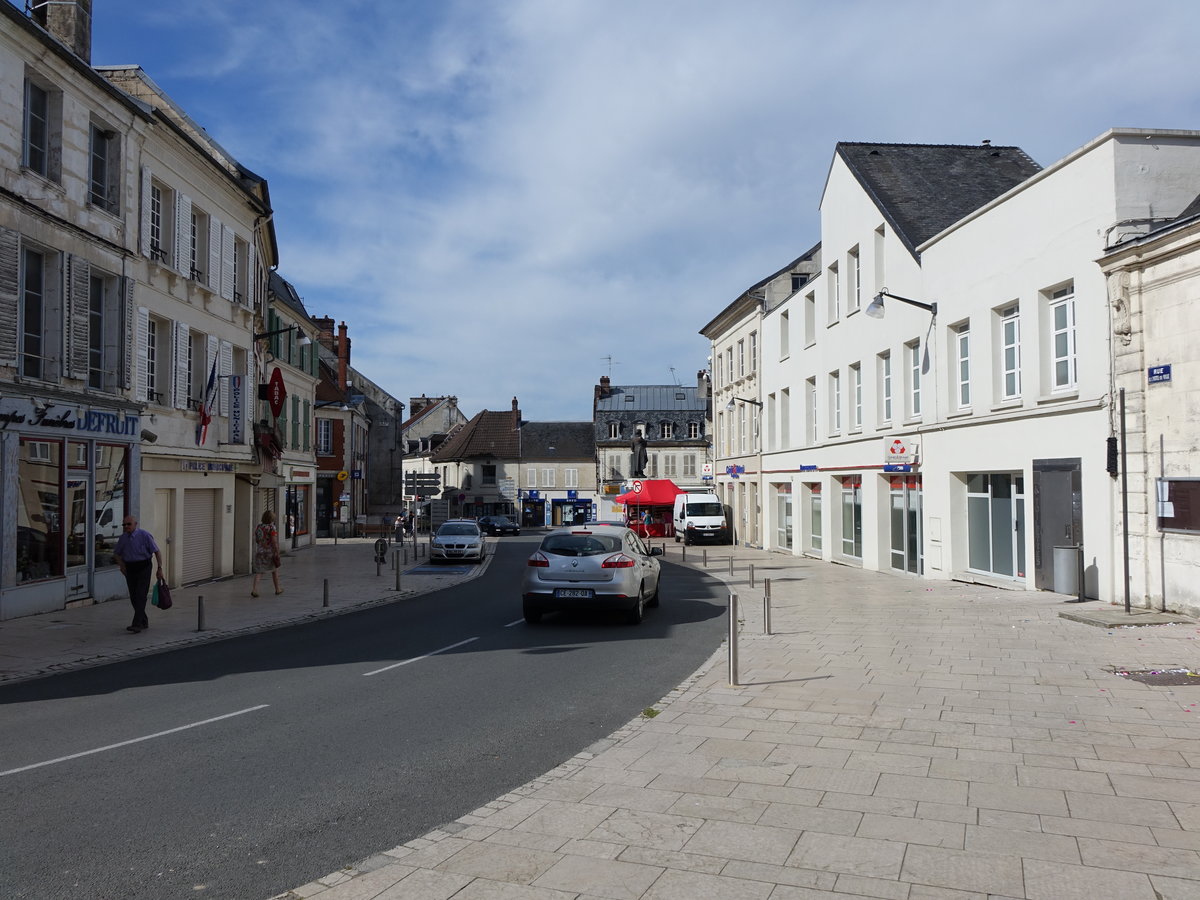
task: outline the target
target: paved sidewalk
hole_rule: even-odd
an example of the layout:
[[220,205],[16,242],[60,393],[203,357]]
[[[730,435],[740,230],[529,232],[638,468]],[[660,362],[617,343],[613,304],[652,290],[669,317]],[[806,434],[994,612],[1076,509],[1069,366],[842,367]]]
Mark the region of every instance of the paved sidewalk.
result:
[[[401,590],[397,592],[391,545],[386,562],[377,569],[374,559],[374,539],[338,540],[319,540],[316,545],[290,552],[283,557],[281,571],[282,595],[275,595],[269,575],[260,580],[258,599],[250,597],[251,576],[238,576],[187,588],[172,588],[173,607],[165,612],[148,606],[151,628],[135,635],[125,630],[132,617],[132,606],[124,599],[0,622],[0,684],[219,639],[344,612],[436,590],[478,575],[480,567],[473,565],[428,567],[427,545],[415,551],[410,540],[401,559]],[[203,601],[204,630],[198,632],[200,597]],[[330,605],[324,606],[326,580]]]
[[[1154,687],[1114,673],[1141,670],[1200,670],[1200,627],[1193,621],[1149,627],[1100,628],[1061,618],[1064,596],[910,579],[739,548],[732,578],[727,574],[728,549],[713,549],[708,571],[729,581],[741,603],[738,686],[731,686],[725,648],[654,709],[544,776],[416,840],[279,896],[323,900],[595,900],[697,900],[704,897],[798,900],[1200,900],[1200,677],[1181,686]],[[763,635],[762,577],[772,578],[772,636]],[[679,562],[679,548],[668,545],[669,561]]]

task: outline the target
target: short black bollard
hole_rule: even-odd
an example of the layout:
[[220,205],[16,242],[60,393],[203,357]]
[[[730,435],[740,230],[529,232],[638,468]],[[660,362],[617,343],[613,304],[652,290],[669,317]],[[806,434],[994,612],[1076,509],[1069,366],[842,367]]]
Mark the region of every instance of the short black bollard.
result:
[[329,597],[329,582],[327,578],[323,580],[323,607],[328,608],[330,604]]
[[754,564],[750,562],[749,567],[749,586],[754,589],[755,586],[755,579]]
[[763,616],[764,623],[763,624],[764,634],[768,635],[772,634],[771,627],[771,579],[764,579]]
[[728,574],[732,576],[734,573],[734,557],[730,555],[728,562]]
[[204,600],[203,595],[199,595],[197,601],[197,632],[205,631]]
[[706,569],[708,567],[707,548],[702,550],[702,559],[703,565]]
[[683,562],[686,562],[687,556],[687,545],[683,544],[681,551],[681,558]]
[[399,551],[395,551],[395,574],[396,572],[395,591],[401,591],[401,573],[402,567],[400,564],[399,555]]

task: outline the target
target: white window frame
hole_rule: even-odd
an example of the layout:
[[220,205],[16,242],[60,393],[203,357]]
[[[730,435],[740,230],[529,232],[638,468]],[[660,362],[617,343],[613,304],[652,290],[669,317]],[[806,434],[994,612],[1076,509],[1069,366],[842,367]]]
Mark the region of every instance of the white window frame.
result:
[[[1048,305],[1050,344],[1050,380],[1052,393],[1073,392],[1078,388],[1077,361],[1076,305],[1073,284],[1052,292]],[[1060,310],[1063,318],[1061,326],[1058,321]]]
[[840,370],[833,370],[828,375],[830,410],[829,434],[838,435],[842,430],[842,403]]
[[608,435],[609,439],[619,439],[621,435],[620,436],[621,427],[619,422],[613,421],[608,422]]
[[579,485],[578,472],[578,468],[566,468],[564,471],[564,487],[567,489],[577,489]]
[[804,299],[804,342],[806,347],[816,344],[816,292],[808,292]]
[[737,341],[737,373],[738,379],[744,378],[746,373],[745,346],[745,340],[741,339]]
[[749,371],[752,375],[757,372],[758,340],[758,336],[757,332],[752,332],[749,336]]
[[856,362],[849,365],[850,377],[850,389],[853,400],[853,411],[850,423],[850,431],[861,431],[863,425],[863,408],[862,404],[863,398],[861,363]]
[[848,314],[856,312],[861,308],[861,262],[859,246],[855,245],[848,253],[848,275],[851,281],[848,286],[847,309]]
[[840,278],[838,264],[835,262],[827,268],[827,291],[828,313],[828,324],[832,325],[839,321],[841,313],[840,296]]
[[700,438],[700,424],[697,422],[688,422],[688,439],[695,440]]
[[533,466],[529,466],[526,471],[526,488],[531,489],[537,488],[537,469]]
[[880,425],[886,425],[891,423],[893,416],[893,390],[892,355],[890,351],[885,351],[877,355],[878,360],[880,387]]
[[785,310],[780,315],[780,360],[787,359],[790,354],[790,319],[789,312]]
[[816,377],[806,379],[806,387],[808,414],[808,436],[810,445],[817,445],[819,432],[818,424],[818,403]]
[[969,410],[971,406],[970,326],[968,322],[964,322],[954,327],[955,367],[955,401],[956,409],[962,411]]
[[1021,345],[1019,306],[1015,304],[999,311],[1000,343],[1001,396],[1004,401],[1018,399],[1022,393],[1021,376]]
[[920,418],[922,414],[921,393],[921,340],[917,339],[905,344],[905,352],[908,358],[908,417],[913,419]]
[[674,439],[674,423],[670,422],[663,422],[660,427],[662,439]]

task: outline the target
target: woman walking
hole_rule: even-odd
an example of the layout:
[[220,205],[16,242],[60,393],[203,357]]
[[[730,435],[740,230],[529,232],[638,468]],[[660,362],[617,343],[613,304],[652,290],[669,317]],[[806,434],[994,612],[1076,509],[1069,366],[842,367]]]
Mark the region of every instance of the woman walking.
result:
[[253,564],[253,575],[251,597],[259,597],[258,584],[262,574],[270,572],[276,595],[282,594],[279,578],[280,557],[277,530],[274,525],[274,513],[270,510],[265,510],[262,516],[261,522],[256,528],[254,539],[255,550]]

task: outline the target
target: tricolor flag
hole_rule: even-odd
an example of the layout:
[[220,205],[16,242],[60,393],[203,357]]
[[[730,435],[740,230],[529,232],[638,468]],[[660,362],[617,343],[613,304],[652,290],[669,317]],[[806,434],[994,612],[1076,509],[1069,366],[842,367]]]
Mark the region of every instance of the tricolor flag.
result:
[[201,446],[205,443],[207,435],[207,428],[211,421],[217,402],[217,356],[214,355],[212,366],[199,411],[199,420],[196,430],[196,445]]

